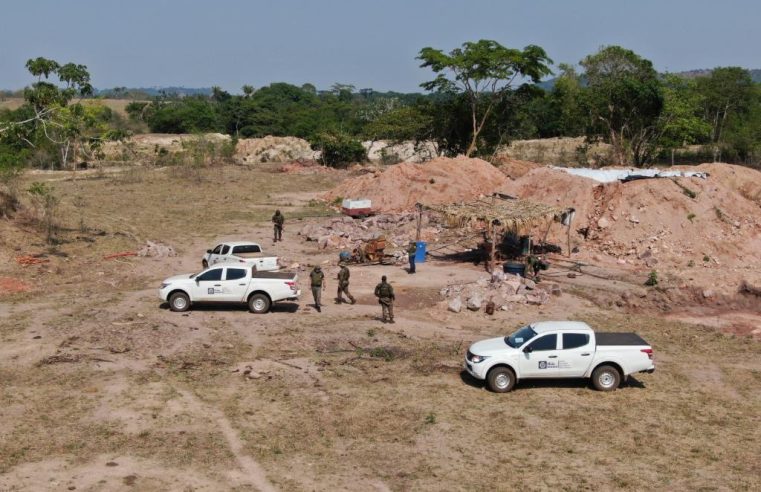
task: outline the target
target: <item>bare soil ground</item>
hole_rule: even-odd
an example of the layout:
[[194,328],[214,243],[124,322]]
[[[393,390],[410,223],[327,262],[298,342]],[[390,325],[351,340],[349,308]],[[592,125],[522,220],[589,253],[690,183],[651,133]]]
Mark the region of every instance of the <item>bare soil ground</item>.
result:
[[[62,243],[50,249],[30,220],[0,221],[0,278],[21,281],[26,288],[0,293],[0,490],[612,490],[758,490],[761,486],[761,344],[726,327],[736,322],[758,326],[758,307],[746,299],[741,317],[734,297],[702,307],[704,314],[678,315],[689,297],[680,287],[643,288],[640,274],[608,265],[586,267],[572,279],[556,260],[546,275],[563,286],[563,295],[542,306],[521,305],[490,317],[481,312],[449,313],[437,295],[442,286],[476,280],[483,273],[475,265],[444,261],[423,263],[414,277],[397,266],[353,267],[351,289],[359,302],[352,306],[333,304],[336,251],[320,251],[294,234],[302,225],[332,213],[313,199],[338,183],[346,173],[304,175],[272,173],[273,168],[227,167],[205,169],[127,169],[119,172],[37,173],[27,180],[49,180],[61,196]],[[520,384],[512,394],[493,394],[461,373],[462,357],[472,341],[507,333],[523,323],[543,319],[581,319],[604,331],[637,331],[655,347],[658,369],[653,375],[637,375],[615,393],[593,392],[584,381],[540,381]],[[314,312],[307,292],[306,271],[299,271],[304,294],[299,303],[278,304],[269,315],[254,315],[241,308],[202,307],[183,314],[170,312],[155,296],[163,277],[199,268],[202,251],[227,238],[257,238],[272,251],[304,266],[327,261],[328,282],[323,313]],[[397,291],[396,325],[383,324],[371,291],[383,273],[389,276]],[[171,258],[103,257],[118,252],[137,251],[148,239],[173,246],[180,256]],[[286,214],[285,242],[272,245],[269,218],[276,207]],[[47,261],[24,267],[13,259],[29,253]]]

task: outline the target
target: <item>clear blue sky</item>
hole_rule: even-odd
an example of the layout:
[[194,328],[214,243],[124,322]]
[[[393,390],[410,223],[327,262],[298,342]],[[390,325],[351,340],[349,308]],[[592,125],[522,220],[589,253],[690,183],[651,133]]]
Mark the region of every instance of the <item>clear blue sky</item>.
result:
[[653,61],[657,69],[672,71],[732,65],[761,69],[761,0],[390,0],[383,1],[353,0],[174,0],[3,0],[0,6],[0,88],[17,89],[31,82],[23,66],[27,58],[40,56],[87,65],[97,88],[181,85],[191,87],[218,85],[236,93],[244,83],[259,87],[278,80],[300,85],[308,81],[323,89],[337,81],[380,90],[414,91],[431,73],[419,68],[415,56],[422,47],[431,46],[448,50],[468,40],[494,39],[509,47],[540,44],[554,61],[575,63],[603,45],[620,44]]

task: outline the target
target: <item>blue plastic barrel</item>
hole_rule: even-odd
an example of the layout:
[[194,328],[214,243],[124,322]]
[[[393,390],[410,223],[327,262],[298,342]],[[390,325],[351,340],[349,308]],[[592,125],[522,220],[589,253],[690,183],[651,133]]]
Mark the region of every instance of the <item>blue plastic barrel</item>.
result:
[[514,275],[517,274],[521,276],[525,276],[525,263],[508,261],[503,264],[503,269],[504,273],[510,274]]
[[416,244],[415,262],[420,263],[425,262],[426,253],[426,249],[427,243],[423,241],[418,241]]

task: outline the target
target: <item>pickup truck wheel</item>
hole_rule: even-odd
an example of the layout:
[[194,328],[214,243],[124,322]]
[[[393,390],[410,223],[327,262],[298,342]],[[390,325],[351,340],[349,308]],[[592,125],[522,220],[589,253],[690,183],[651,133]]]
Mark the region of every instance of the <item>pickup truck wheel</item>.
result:
[[209,265],[208,264],[207,260],[203,259],[205,260],[202,260],[202,265],[203,269],[207,269]]
[[514,387],[516,382],[515,374],[510,368],[504,367],[498,367],[493,369],[488,373],[487,382],[489,389],[494,392],[503,393],[511,391]]
[[592,383],[595,389],[601,391],[613,391],[618,387],[621,381],[621,375],[616,368],[608,365],[602,365],[595,369],[592,374]]
[[182,312],[187,311],[190,307],[190,302],[189,298],[186,293],[180,292],[175,292],[170,296],[169,301],[169,306],[171,311],[178,312]]
[[250,297],[248,302],[249,310],[253,313],[260,314],[268,312],[270,308],[270,302],[269,298],[265,295],[261,294],[255,294]]

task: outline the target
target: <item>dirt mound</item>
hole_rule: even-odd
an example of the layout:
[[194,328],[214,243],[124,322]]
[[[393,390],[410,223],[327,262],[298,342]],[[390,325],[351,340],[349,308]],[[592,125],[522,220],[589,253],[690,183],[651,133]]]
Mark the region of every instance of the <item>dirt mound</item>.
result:
[[[758,202],[761,174],[755,170],[722,164],[704,164],[696,168],[711,173],[708,178],[645,179],[622,183],[601,184],[586,178],[571,176],[561,171],[544,168],[535,169],[517,180],[508,183],[500,190],[509,194],[549,204],[574,207],[577,211],[572,230],[572,243],[583,250],[601,252],[615,257],[620,264],[640,265],[643,269],[658,269],[665,265],[676,267],[691,280],[701,277],[708,283],[715,276],[732,277],[732,271],[751,274],[761,266],[761,210]],[[555,227],[553,240],[565,247],[564,231]]]
[[279,172],[290,174],[315,174],[336,172],[335,168],[324,166],[314,160],[308,159],[306,160],[296,160],[286,163],[279,167]]
[[526,161],[512,158],[506,155],[496,155],[492,162],[498,168],[509,177],[512,179],[518,179],[532,170],[543,166],[540,164],[530,161]]
[[222,144],[230,141],[230,136],[217,133],[207,133],[202,135],[190,134],[138,134],[122,141],[106,142],[102,149],[104,159],[109,160],[153,159],[162,154],[175,154],[183,151],[192,142],[204,141],[215,144]]
[[372,200],[373,208],[382,212],[410,211],[417,201],[428,206],[470,200],[482,195],[490,194],[502,187],[508,180],[504,174],[487,162],[480,159],[459,157],[457,158],[438,158],[424,164],[404,163],[389,167],[386,171],[369,174],[348,179],[322,197],[330,202],[338,198],[367,198]]
[[302,160],[315,159],[317,154],[306,140],[293,137],[281,137],[268,136],[261,138],[242,139],[238,141],[235,151],[234,158],[237,162],[244,164],[271,162],[286,162],[296,160]]

